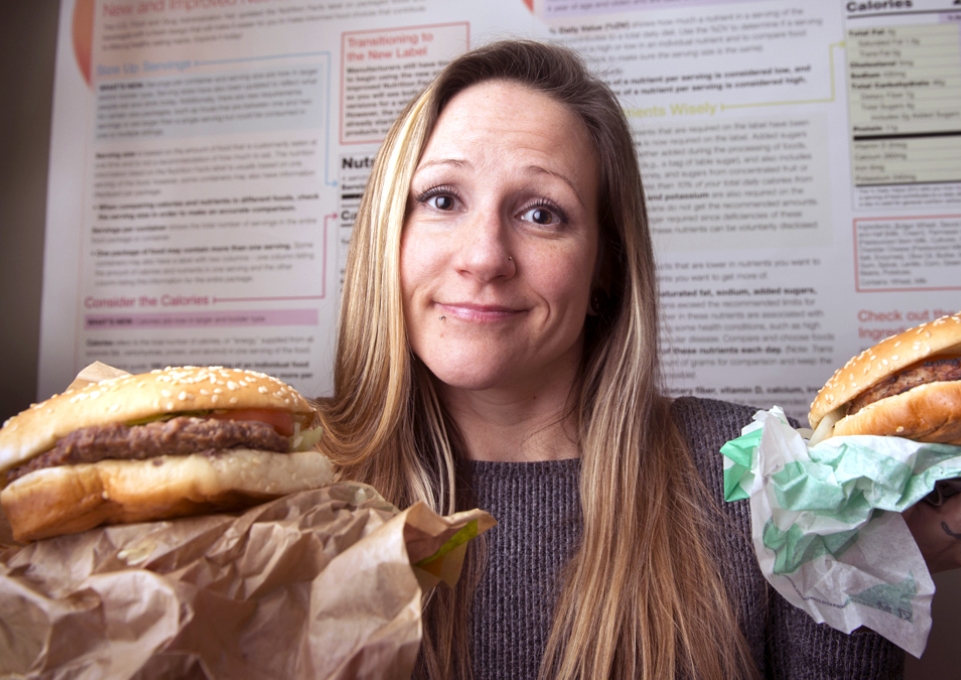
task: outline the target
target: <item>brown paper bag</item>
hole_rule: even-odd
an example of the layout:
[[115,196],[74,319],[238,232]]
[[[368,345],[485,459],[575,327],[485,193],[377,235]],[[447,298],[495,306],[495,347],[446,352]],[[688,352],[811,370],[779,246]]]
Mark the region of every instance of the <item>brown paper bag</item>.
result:
[[359,483],[344,482],[274,500],[244,512],[94,529],[77,535],[63,536],[0,552],[0,676],[39,678],[146,678],[169,677],[252,679],[299,678],[409,678],[421,639],[422,587],[457,578],[466,541],[495,524],[489,514],[477,510],[442,518],[420,504],[401,512],[384,501],[373,488]]

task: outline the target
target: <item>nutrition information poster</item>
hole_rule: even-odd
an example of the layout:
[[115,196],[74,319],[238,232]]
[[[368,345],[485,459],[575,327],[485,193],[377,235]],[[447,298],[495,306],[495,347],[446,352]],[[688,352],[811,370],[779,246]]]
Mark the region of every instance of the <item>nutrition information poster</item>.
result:
[[41,397],[62,390],[82,366],[97,360],[134,372],[175,364],[226,364],[270,372],[310,395],[329,394],[342,272],[353,221],[376,149],[396,114],[449,60],[470,48],[502,37],[529,37],[562,43],[577,50],[617,93],[633,127],[660,268],[665,373],[672,393],[715,397],[767,408],[775,404],[803,420],[814,392],[849,357],[885,336],[961,307],[961,4],[954,0],[779,1],[497,0],[469,3],[431,0],[62,0],[59,30],[48,199],[39,388]]

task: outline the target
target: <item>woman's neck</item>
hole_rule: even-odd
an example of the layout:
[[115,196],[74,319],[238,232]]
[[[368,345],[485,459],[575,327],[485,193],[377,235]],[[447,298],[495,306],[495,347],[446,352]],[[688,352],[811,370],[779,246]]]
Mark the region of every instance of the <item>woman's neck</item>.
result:
[[569,391],[548,390],[535,394],[493,390],[478,392],[442,389],[441,394],[463,440],[468,458],[472,460],[502,462],[529,462],[567,459],[580,457],[575,424],[570,407]]

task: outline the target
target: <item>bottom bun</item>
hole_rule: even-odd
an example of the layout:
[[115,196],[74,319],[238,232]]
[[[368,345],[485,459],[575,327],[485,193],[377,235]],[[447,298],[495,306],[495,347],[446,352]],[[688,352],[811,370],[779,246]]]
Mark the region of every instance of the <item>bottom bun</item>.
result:
[[961,381],[926,383],[903,393],[882,399],[866,406],[854,414],[841,419],[835,425],[833,435],[838,436],[865,434],[903,437],[917,441],[961,445]]
[[27,541],[83,531],[99,525],[140,522],[242,508],[287,494],[323,486],[334,481],[333,467],[325,455],[315,451],[282,454],[243,449],[235,449],[212,455],[167,456],[146,460],[112,460],[41,469],[16,480],[0,492],[0,499],[16,540]]

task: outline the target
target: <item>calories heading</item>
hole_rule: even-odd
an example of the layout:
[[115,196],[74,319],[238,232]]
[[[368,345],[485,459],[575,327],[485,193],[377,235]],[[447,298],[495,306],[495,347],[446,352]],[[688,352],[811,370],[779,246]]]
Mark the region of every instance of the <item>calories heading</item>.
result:
[[207,295],[176,295],[164,294],[158,297],[142,295],[138,298],[127,296],[121,296],[101,298],[88,295],[84,300],[84,308],[89,309],[122,309],[136,307],[155,307],[159,305],[165,307],[200,306],[206,306],[212,303]]
[[913,7],[913,0],[858,0],[846,3],[846,9],[849,14],[868,12],[873,12],[885,10],[908,9]]

